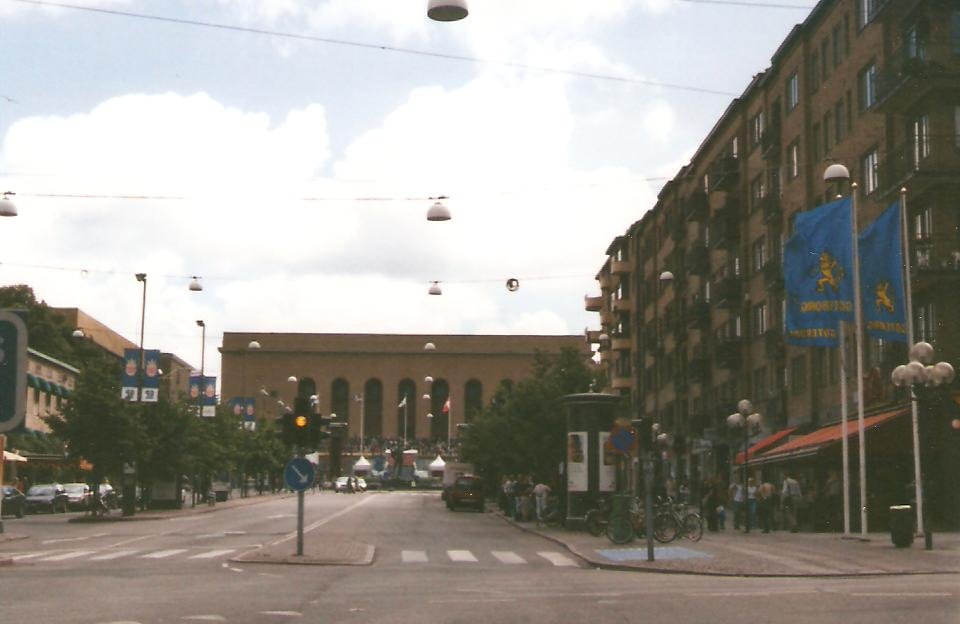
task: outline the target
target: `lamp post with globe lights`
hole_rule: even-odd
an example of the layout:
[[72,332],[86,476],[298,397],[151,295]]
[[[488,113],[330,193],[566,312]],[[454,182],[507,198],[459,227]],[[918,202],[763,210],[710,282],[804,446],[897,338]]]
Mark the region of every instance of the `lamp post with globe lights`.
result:
[[751,516],[749,506],[748,476],[749,472],[749,456],[748,451],[750,435],[758,430],[761,418],[759,413],[754,412],[752,403],[745,399],[738,402],[737,407],[737,412],[727,417],[727,423],[731,430],[741,429],[743,436],[743,449],[744,455],[742,473],[743,504],[745,523],[745,532],[749,534],[751,526]]
[[[917,402],[921,412],[927,414],[919,431],[920,437],[929,440],[938,419],[938,408],[942,402],[949,399],[947,390],[956,378],[955,370],[950,363],[943,361],[933,364],[934,352],[933,346],[926,342],[918,342],[911,347],[909,353],[910,363],[896,367],[891,374],[891,381],[896,387],[911,388],[911,401]],[[926,550],[931,550],[933,546],[933,535],[929,525],[929,519],[922,509],[924,505],[923,492],[918,488],[917,506],[922,510],[918,515],[922,520],[922,528]],[[929,466],[928,453],[920,456],[920,481],[928,484]],[[955,428],[956,423],[950,423]],[[924,446],[922,440],[920,446]]]

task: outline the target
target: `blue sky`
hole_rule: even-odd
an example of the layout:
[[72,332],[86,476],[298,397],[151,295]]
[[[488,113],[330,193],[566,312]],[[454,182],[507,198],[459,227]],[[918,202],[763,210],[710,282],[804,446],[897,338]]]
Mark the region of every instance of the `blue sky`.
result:
[[[208,351],[219,344],[222,331],[462,333],[578,333],[597,319],[582,309],[609,242],[652,206],[660,185],[686,163],[732,97],[642,83],[649,81],[737,94],[759,73],[788,32],[809,11],[657,0],[471,0],[469,18],[457,23],[434,23],[425,17],[426,0],[74,0],[73,5],[367,44],[345,45],[0,0],[0,191],[15,191],[20,216],[0,222],[0,284],[28,283],[53,306],[77,306],[131,338],[139,334],[140,287],[132,274],[148,272],[146,342],[198,364],[200,344],[194,321],[202,317],[208,324]],[[432,196],[447,194],[453,220],[429,224],[424,217]],[[480,60],[461,60],[379,49],[377,45]],[[203,277],[204,292],[191,294],[186,287],[191,275]],[[521,279],[521,290],[509,294],[502,285],[509,276]],[[429,281],[441,280],[442,297],[427,296]],[[624,78],[628,81],[576,76],[573,72]]]

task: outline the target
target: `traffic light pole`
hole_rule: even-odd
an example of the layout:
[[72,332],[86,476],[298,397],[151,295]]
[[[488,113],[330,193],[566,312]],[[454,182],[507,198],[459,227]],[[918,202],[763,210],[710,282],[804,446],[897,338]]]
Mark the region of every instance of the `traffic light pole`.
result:
[[[296,556],[303,556],[303,541],[304,507],[305,492],[301,488],[298,492],[297,530],[297,549]],[[303,458],[304,456],[302,452],[298,452],[296,456]]]

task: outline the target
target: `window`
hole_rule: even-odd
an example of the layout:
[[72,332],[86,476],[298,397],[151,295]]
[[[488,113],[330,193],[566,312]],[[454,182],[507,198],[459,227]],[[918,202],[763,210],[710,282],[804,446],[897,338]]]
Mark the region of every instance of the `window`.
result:
[[878,169],[877,150],[875,147],[862,158],[863,186],[864,195],[868,195],[876,191],[878,187]]
[[803,393],[806,389],[806,363],[804,355],[794,357],[791,361],[789,378],[791,393],[795,395]]
[[730,148],[729,152],[731,157],[735,159],[739,157],[739,137],[736,136],[731,139]]
[[710,188],[709,187],[709,174],[704,173],[702,183],[703,190],[705,193],[709,193]]
[[750,121],[750,138],[751,148],[761,143],[764,126],[763,112],[761,111],[752,117]]
[[815,49],[811,54],[808,65],[808,82],[810,93],[815,93],[819,87],[819,53]]
[[914,170],[919,169],[920,161],[928,157],[930,152],[929,116],[925,114],[914,119],[910,129],[910,133],[912,141],[912,163]]
[[839,144],[843,139],[845,135],[844,112],[844,103],[842,98],[835,104],[834,111],[835,137],[835,144]]
[[750,187],[751,208],[754,210],[758,209],[765,194],[765,182],[763,173],[760,173],[751,180]]
[[860,98],[860,111],[863,112],[868,110],[876,104],[876,84],[877,72],[875,62],[872,62],[860,72],[858,81]]
[[843,28],[844,50],[845,56],[850,56],[850,39],[849,14],[845,13],[843,19]]
[[852,109],[853,105],[852,102],[853,100],[851,91],[847,89],[846,96],[846,129],[848,133],[852,132],[853,128],[853,118]]
[[916,333],[915,340],[920,341],[935,342],[935,311],[933,303],[925,303],[917,307],[915,321],[915,329]]
[[951,47],[953,54],[960,55],[960,9],[956,9],[952,11],[951,20],[951,30],[950,35]]
[[874,18],[879,10],[885,5],[888,0],[858,0],[859,4],[858,20],[861,28],[870,23]]
[[797,107],[799,103],[799,82],[797,73],[795,70],[786,80],[785,88],[787,112],[791,111]]
[[809,144],[810,155],[813,162],[817,162],[820,158],[820,143],[819,138],[821,130],[821,127],[819,123],[814,123],[812,126]]
[[923,61],[926,57],[926,45],[918,24],[914,24],[907,29],[903,36],[903,51],[906,58],[911,59],[917,59]]
[[831,146],[832,132],[832,113],[828,111],[824,114],[822,127],[823,133],[823,150],[825,155],[828,153]]
[[787,176],[789,180],[796,179],[799,175],[799,141],[793,141],[787,148]]
[[821,61],[821,68],[823,81],[826,82],[830,75],[829,54],[829,39],[824,39],[821,44],[821,49],[820,53]]
[[960,105],[954,107],[954,142],[956,147],[960,149]]
[[914,215],[914,238],[918,241],[929,241],[932,237],[933,233],[932,212],[928,205],[916,211]]
[[752,335],[755,337],[759,337],[766,333],[768,328],[767,321],[767,308],[766,303],[761,303],[753,306],[751,313],[751,325]]
[[760,272],[765,264],[767,259],[767,252],[766,248],[765,237],[761,236],[751,244],[752,271],[755,273]]

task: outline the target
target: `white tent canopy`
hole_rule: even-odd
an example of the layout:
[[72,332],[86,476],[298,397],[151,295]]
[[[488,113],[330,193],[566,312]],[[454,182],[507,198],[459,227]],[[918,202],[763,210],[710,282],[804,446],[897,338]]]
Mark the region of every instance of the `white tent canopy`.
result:
[[370,471],[371,465],[369,461],[365,457],[361,455],[361,456],[354,465],[354,472],[365,472]]
[[27,462],[28,460],[24,457],[16,453],[9,451],[3,450],[3,460],[13,462]]
[[429,466],[429,469],[431,472],[436,471],[443,471],[446,463],[439,454],[434,461],[432,461]]

